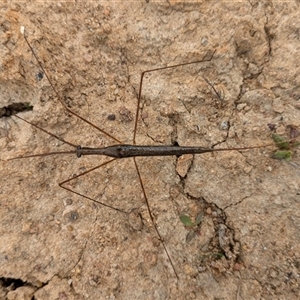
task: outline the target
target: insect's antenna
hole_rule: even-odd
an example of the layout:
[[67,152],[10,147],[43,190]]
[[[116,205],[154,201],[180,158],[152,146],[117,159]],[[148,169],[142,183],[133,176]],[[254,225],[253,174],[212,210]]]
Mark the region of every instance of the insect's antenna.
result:
[[42,157],[55,155],[66,154],[76,154],[76,150],[72,150],[70,151],[63,151],[51,152],[43,153],[28,155],[20,156],[7,159],[6,161],[8,161],[20,159],[27,158],[38,157]]
[[145,74],[147,73],[164,70],[167,69],[179,67],[198,63],[211,61],[216,51],[215,49],[208,59],[202,59],[202,60],[185,63],[178,64],[174,65],[156,68],[144,71],[141,73],[139,89],[137,105],[135,122],[134,127],[134,133],[133,140],[133,144],[136,144],[136,140],[135,142],[136,137],[137,125],[139,112],[141,99],[142,89],[143,79]]
[[[61,154],[75,154],[77,153],[76,150],[72,150],[68,151],[63,151],[51,152],[36,154],[27,155],[15,157],[7,159],[7,161],[25,158],[36,157],[41,157],[54,155]],[[42,131],[58,140],[75,148],[77,148],[77,146],[67,141],[61,137],[54,134],[35,124],[28,121],[17,115],[14,115],[14,117],[18,118],[36,128]]]
[[165,244],[163,239],[157,227],[152,214],[150,208],[148,200],[143,183],[140,172],[138,166],[136,162],[136,158],[134,156],[133,158],[136,170],[138,175],[142,190],[143,194],[146,204],[149,216],[154,227],[157,235],[159,239],[162,244],[166,254],[174,272],[177,279],[179,279],[179,277],[177,273],[174,265],[170,255]]
[[14,117],[16,117],[27,123],[36,128],[44,132],[58,140],[71,146],[76,148],[78,146],[72,143],[67,141],[61,137],[56,135],[53,133],[52,133],[37,125],[28,121],[17,115],[14,115]]
[[62,100],[60,95],[54,86],[43,66],[42,64],[35,53],[26,36],[25,30],[25,26],[21,26],[21,30],[20,30],[23,35],[25,40],[27,44],[34,56],[39,66],[45,75],[49,83],[56,95],[59,101],[66,111],[72,114],[78,118],[96,129],[105,135],[112,139],[118,143],[121,143],[121,141],[116,138],[100,128],[86,119],[82,117],[73,111],[69,109],[66,105]]

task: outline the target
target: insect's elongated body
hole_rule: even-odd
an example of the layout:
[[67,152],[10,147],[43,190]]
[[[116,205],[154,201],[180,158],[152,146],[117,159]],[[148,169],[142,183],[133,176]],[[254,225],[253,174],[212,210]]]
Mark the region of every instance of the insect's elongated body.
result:
[[[178,156],[186,154],[201,154],[209,152],[228,151],[228,148],[224,148],[216,149],[200,147],[186,146],[161,146],[137,145],[122,144],[118,145],[114,145],[102,148],[90,148],[78,146],[76,152],[77,156],[79,157],[83,155],[105,155],[110,157],[121,158],[133,157],[142,156],[170,156],[174,155]],[[244,148],[236,148],[236,150],[246,150],[250,147],[246,147]],[[230,150],[235,150],[234,148]]]
[[78,147],[76,153],[79,158],[82,155],[98,155],[96,154],[105,155],[111,157],[121,158],[143,156],[166,156],[177,155],[177,156],[185,154],[199,154],[213,151],[212,149],[200,147],[171,146],[161,146],[137,145],[121,144],[119,145],[113,145],[108,147],[102,148],[84,148]]

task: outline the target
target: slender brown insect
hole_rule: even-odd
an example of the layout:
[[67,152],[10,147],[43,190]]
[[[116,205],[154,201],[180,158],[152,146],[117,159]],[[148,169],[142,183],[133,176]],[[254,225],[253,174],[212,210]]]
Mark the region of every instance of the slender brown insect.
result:
[[[42,157],[51,155],[68,154],[74,154],[78,157],[86,155],[105,155],[113,158],[109,160],[59,183],[60,187],[68,191],[108,208],[124,213],[128,212],[98,200],[71,188],[70,185],[73,181],[102,167],[118,159],[133,157],[133,162],[139,179],[140,185],[150,219],[156,232],[158,238],[163,247],[172,268],[176,277],[179,278],[178,273],[161,234],[151,211],[148,199],[142,179],[140,169],[136,160],[136,156],[167,156],[174,155],[179,156],[185,154],[198,154],[210,152],[224,151],[243,150],[265,147],[268,145],[252,146],[253,147],[230,148],[217,148],[219,149],[200,147],[170,146],[158,146],[136,145],[136,139],[137,127],[140,111],[142,93],[143,81],[145,74],[183,66],[212,61],[215,51],[206,59],[148,70],[143,72],[140,77],[139,91],[138,92],[132,144],[124,144],[118,139],[70,109],[64,102],[48,75],[39,59],[35,53],[26,36],[24,29],[23,30],[24,38],[36,60],[40,68],[47,79],[62,107],[68,112],[111,139],[115,141],[115,145],[100,148],[82,147],[74,144],[53,133],[48,131],[37,125],[27,121],[19,116],[15,115],[15,117],[20,119],[25,122],[51,136],[59,141],[69,145],[73,148],[72,150],[28,155],[11,158],[10,160],[33,157]],[[205,80],[219,98],[220,96],[214,87],[205,78]]]

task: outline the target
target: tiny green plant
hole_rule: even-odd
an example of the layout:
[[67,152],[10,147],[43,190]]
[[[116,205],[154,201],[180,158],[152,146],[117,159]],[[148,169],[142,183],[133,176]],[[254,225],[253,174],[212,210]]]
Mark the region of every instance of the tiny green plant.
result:
[[201,224],[204,218],[204,213],[202,212],[200,213],[199,213],[195,219],[195,221],[193,222],[191,217],[187,215],[183,214],[180,215],[180,220],[189,231],[187,235],[186,236],[186,242],[190,242],[194,237],[200,233],[200,230]]
[[277,134],[272,134],[272,138],[278,148],[278,149],[273,152],[272,158],[276,159],[289,161],[291,160],[294,153],[294,149],[298,146],[300,145],[300,142],[295,139],[298,135],[298,131],[293,127],[291,127],[290,130],[290,135],[291,139],[289,139],[289,140],[282,136]]

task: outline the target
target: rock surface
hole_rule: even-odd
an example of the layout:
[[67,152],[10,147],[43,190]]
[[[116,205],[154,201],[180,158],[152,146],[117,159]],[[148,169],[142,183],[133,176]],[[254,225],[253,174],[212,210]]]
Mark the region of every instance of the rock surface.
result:
[[[137,158],[142,179],[153,216],[179,278],[177,279],[148,214],[140,184],[132,159],[115,161],[67,183],[66,187],[119,210],[111,209],[58,187],[58,183],[84,172],[108,160],[102,157],[83,157],[77,160],[76,155],[58,155],[6,161],[10,158],[28,154],[69,150],[73,148],[12,115],[0,119],[1,174],[0,213],[1,226],[0,255],[1,299],[118,299],[298,299],[300,264],[300,161],[296,151],[290,163],[271,159],[272,147],[240,151],[232,151],[195,155],[181,177],[176,173],[177,157]],[[20,26],[25,26],[29,41],[65,105],[117,139],[125,143],[132,143],[134,124],[141,72],[165,66],[207,59],[214,53],[210,61],[159,71],[148,72],[144,77],[136,140],[138,144],[194,145],[224,148],[272,144],[271,129],[284,134],[291,125],[297,129],[300,125],[300,44],[299,1],[245,1],[241,2],[201,1],[186,4],[171,0],[162,2],[140,1],[13,3],[1,3],[1,38],[0,107],[6,107],[12,103],[29,102],[34,108],[18,115],[75,145],[101,147],[117,142],[65,111],[19,31]],[[184,213],[194,218],[202,212],[205,218],[199,227],[186,228],[178,217]],[[195,233],[187,244],[186,237],[192,229]]]

